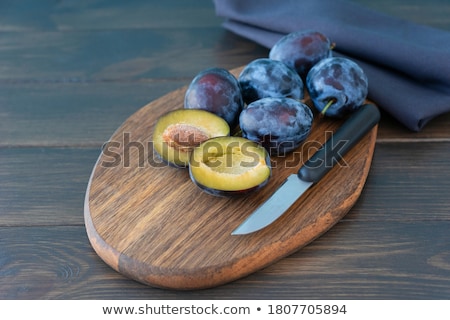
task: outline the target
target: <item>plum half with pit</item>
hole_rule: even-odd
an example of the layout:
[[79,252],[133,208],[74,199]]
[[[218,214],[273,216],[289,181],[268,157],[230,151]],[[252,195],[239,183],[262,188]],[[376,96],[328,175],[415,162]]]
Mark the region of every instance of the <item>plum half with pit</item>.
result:
[[258,144],[242,137],[232,136],[218,137],[207,140],[197,147],[193,149],[189,165],[189,170],[191,179],[199,188],[209,194],[216,196],[224,196],[243,195],[253,191],[257,190],[266,185],[271,175],[270,157],[265,149]]
[[351,113],[363,105],[368,93],[368,79],[362,68],[355,62],[347,58],[339,57],[331,57],[320,61],[311,69],[307,76],[306,82],[306,86],[312,101],[317,110],[326,116],[333,117],[343,117]]
[[257,100],[268,97],[287,97],[300,100],[303,99],[304,93],[304,85],[302,80],[295,70],[289,67],[282,62],[266,58],[261,58],[252,61],[242,70],[238,78],[239,83],[241,87],[244,102],[248,104]]
[[321,60],[332,56],[332,51],[334,44],[323,34],[314,30],[300,30],[286,35],[279,39],[269,52],[269,58],[280,61],[297,71],[297,72],[304,81],[308,72],[315,64]]
[[222,68],[214,67],[203,70],[196,75],[189,85],[185,95],[184,108],[189,109],[202,109],[213,113],[221,117],[227,121],[232,129],[237,123],[239,115],[244,105],[240,88],[238,81],[228,70]]
[[226,136],[230,134],[230,128],[227,122],[220,117],[208,111],[197,109],[179,109],[167,113],[160,117],[155,125],[153,132],[153,148],[157,155],[165,162],[173,166],[180,167],[185,167],[188,165],[191,153],[193,149],[204,141],[217,136]]
[[311,131],[313,120],[313,113],[307,105],[299,101],[289,98],[263,98],[252,103],[240,114],[240,127],[242,131],[242,136],[255,142],[259,143],[266,148],[271,156],[283,156],[297,148],[307,137]]

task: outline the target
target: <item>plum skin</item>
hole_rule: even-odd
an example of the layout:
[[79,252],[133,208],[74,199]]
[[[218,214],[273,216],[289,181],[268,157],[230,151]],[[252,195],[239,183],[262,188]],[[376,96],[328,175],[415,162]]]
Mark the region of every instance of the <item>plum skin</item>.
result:
[[289,98],[263,98],[252,103],[242,112],[239,119],[243,137],[259,143],[264,146],[271,156],[282,156],[296,149],[307,137],[311,130],[314,117],[312,112],[307,105],[299,101]]
[[[355,62],[347,58],[339,57],[333,57],[322,60],[313,67],[307,75],[306,86],[312,101],[316,109],[320,112],[324,112],[324,115],[332,117],[343,117],[359,108],[364,102],[368,93],[368,79],[362,68]],[[327,106],[331,101],[332,103],[327,109]]]
[[242,91],[242,95],[245,103],[249,104],[254,101],[267,97],[287,97],[300,100],[303,99],[304,93],[304,85],[302,80],[295,70],[289,67],[282,62],[276,60],[265,58],[261,58],[252,61],[242,70],[238,78],[239,83]]
[[203,70],[196,75],[187,88],[184,101],[184,108],[189,109],[202,109],[212,112],[226,120],[232,129],[237,123],[238,117],[244,105],[240,87],[238,81],[228,70],[222,68],[214,67]]
[[332,56],[332,49],[334,45],[327,37],[318,31],[310,30],[300,30],[286,35],[279,39],[276,44],[272,47],[269,53],[269,58],[281,61],[297,71],[297,72],[304,81],[308,72],[315,64],[321,60]]

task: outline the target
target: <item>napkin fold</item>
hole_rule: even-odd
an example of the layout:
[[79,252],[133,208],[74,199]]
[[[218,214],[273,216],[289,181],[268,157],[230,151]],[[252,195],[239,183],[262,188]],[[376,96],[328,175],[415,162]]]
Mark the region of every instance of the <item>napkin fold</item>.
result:
[[369,78],[369,98],[412,131],[419,131],[432,119],[439,115],[450,112],[450,33],[383,14],[350,1],[339,0],[214,0],[217,15],[225,18],[223,27],[270,49],[285,34],[299,30],[316,30],[326,35],[336,46],[333,51],[335,56],[344,56],[356,61],[363,69]]

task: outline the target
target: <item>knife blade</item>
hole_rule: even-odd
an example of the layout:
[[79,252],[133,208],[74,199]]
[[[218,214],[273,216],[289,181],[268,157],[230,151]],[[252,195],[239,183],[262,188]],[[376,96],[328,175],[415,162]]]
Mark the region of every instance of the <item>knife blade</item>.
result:
[[380,118],[380,114],[377,107],[372,104],[365,104],[352,114],[341,126],[298,171],[296,174],[291,174],[276,191],[243,222],[230,234],[233,235],[243,235],[255,232],[264,228],[276,220],[298,200],[304,192],[317,182],[341,160],[346,153],[356,145],[359,140],[377,124]]

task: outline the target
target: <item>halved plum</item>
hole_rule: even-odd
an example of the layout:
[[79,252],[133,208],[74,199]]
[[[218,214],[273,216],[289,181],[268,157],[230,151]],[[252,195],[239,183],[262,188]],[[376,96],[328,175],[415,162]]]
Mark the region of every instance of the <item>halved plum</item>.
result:
[[188,165],[191,153],[193,149],[204,141],[214,137],[225,136],[230,135],[230,128],[227,122],[220,117],[208,111],[193,109],[179,109],[167,113],[159,118],[154,128],[153,135],[153,147],[162,160],[172,165],[179,167],[185,167]]
[[230,136],[226,137],[218,137],[207,140],[194,149],[191,155],[189,166],[190,177],[194,183],[204,191],[215,196],[229,196],[239,194],[245,194],[263,187],[268,181],[271,175],[270,157],[266,149],[257,143],[242,137]]

